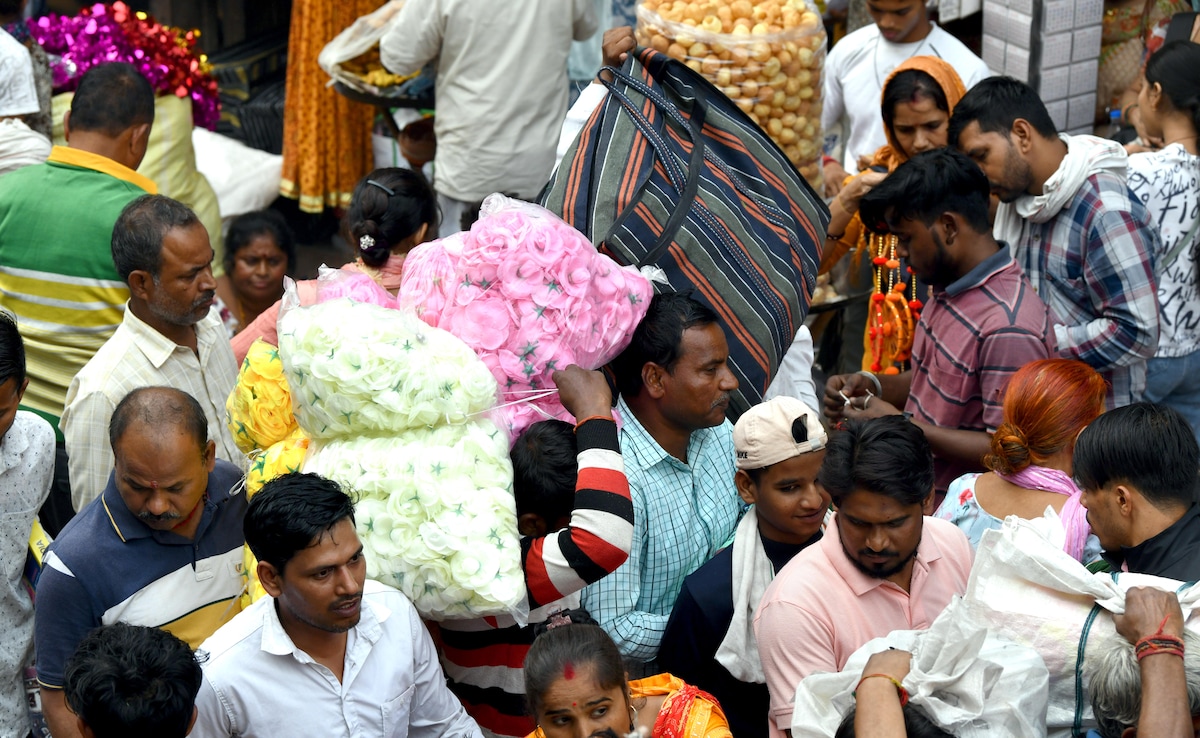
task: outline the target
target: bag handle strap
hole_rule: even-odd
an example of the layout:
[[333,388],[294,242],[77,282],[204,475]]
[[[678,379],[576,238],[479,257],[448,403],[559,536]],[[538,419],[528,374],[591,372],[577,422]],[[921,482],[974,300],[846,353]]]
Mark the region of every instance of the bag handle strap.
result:
[[1093,607],[1089,613],[1082,628],[1080,640],[1077,649],[1075,672],[1075,711],[1071,735],[1075,738],[1082,738],[1083,734],[1082,725],[1084,708],[1083,671],[1083,665],[1087,643],[1091,629],[1098,615],[1103,610],[1098,602]]

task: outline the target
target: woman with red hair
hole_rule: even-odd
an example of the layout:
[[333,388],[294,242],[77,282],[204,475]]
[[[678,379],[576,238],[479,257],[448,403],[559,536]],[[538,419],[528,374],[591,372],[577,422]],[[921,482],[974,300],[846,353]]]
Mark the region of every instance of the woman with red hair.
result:
[[1079,503],[1080,492],[1071,477],[1075,441],[1080,431],[1105,410],[1106,382],[1095,370],[1078,360],[1046,359],[1029,363],[1011,377],[1004,396],[1004,419],[991,439],[991,452],[983,460],[990,472],[966,474],[951,483],[946,497],[935,516],[956,524],[976,547],[985,530],[999,528],[1010,514],[1026,519],[1039,518],[1049,506],[1059,515],[1066,532],[1064,551],[1086,564],[1099,559],[1100,548],[1087,523],[1085,510]]

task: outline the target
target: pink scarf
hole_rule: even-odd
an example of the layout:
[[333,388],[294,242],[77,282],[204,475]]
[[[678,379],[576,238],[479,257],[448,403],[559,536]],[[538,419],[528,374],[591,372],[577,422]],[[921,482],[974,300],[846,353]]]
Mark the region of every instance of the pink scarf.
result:
[[996,472],[1000,478],[1022,488],[1046,491],[1064,495],[1067,499],[1059,515],[1066,533],[1063,550],[1076,559],[1082,561],[1085,542],[1091,530],[1086,518],[1086,510],[1080,503],[1081,491],[1067,474],[1059,470],[1031,465],[1011,475],[1007,475]]

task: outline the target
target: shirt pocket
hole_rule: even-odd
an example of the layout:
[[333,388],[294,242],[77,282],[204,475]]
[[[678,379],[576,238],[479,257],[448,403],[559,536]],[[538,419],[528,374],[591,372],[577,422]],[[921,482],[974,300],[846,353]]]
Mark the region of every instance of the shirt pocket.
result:
[[409,718],[411,711],[411,702],[416,685],[410,685],[406,690],[396,697],[384,702],[381,708],[382,730],[381,735],[387,738],[403,738],[408,735]]

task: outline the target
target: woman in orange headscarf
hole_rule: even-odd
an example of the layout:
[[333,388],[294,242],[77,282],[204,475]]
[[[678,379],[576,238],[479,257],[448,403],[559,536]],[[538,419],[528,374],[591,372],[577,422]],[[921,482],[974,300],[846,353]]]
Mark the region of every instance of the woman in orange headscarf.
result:
[[894,237],[886,234],[868,234],[857,214],[862,197],[912,155],[946,146],[948,122],[954,107],[965,93],[965,86],[951,65],[939,58],[918,55],[903,62],[889,75],[882,92],[882,115],[888,144],[876,151],[869,169],[848,179],[830,205],[831,217],[820,273],[828,272],[847,252],[867,253],[872,262],[874,292],[868,314],[863,370],[898,374],[910,357],[913,329],[923,302],[913,293],[894,251]]

